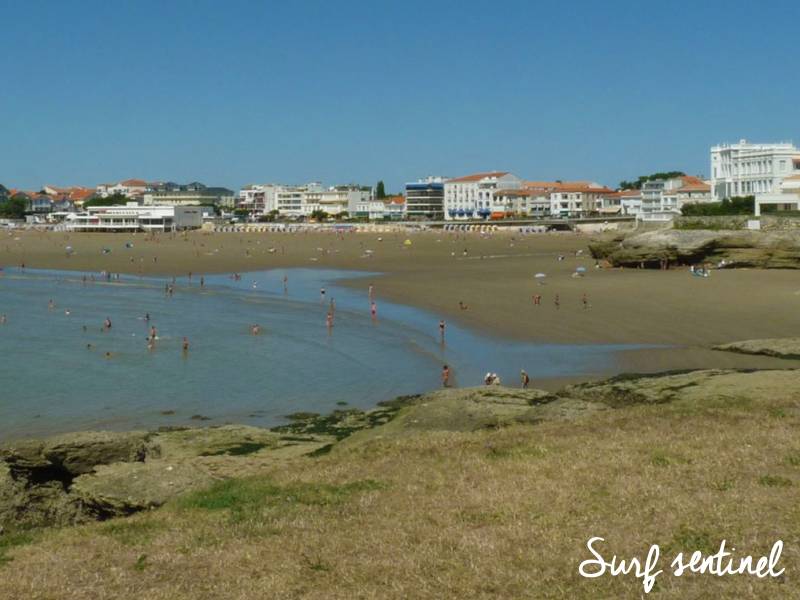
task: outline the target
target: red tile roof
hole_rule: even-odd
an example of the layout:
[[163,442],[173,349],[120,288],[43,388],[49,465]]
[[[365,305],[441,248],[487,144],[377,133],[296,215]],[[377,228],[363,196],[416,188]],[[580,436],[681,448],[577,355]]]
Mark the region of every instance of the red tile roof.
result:
[[486,178],[498,178],[506,175],[510,172],[486,172],[484,173],[478,173],[448,180],[447,179],[447,183],[466,182],[479,181]]
[[147,182],[143,180],[139,179],[131,179],[120,182],[119,185],[130,187],[147,187]]

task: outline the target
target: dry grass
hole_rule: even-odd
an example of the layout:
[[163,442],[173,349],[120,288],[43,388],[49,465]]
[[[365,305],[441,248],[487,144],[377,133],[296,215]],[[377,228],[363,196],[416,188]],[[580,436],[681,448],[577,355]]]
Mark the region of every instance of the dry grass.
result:
[[800,532],[800,442],[797,437],[800,415],[794,393],[788,390],[772,399],[705,402],[688,394],[669,404],[607,411],[573,422],[553,422],[474,433],[431,432],[340,446],[324,457],[296,461],[295,468],[226,483],[179,500],[160,510],[132,518],[46,533],[42,538],[6,551],[11,560],[0,567],[0,597],[12,599],[85,599],[404,598],[640,598],[642,584],[631,576],[583,580],[576,574],[589,536],[604,536],[610,554],[644,557],[650,544],[659,543],[667,558],[681,550],[715,551],[722,539],[747,554],[765,554],[776,539],[784,540],[785,579],[764,581],[749,577],[659,576],[652,598],[800,598],[798,582]]

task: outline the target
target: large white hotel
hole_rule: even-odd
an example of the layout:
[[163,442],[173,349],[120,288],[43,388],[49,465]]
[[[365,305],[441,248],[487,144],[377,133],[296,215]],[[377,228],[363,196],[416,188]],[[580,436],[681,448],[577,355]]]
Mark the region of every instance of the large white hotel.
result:
[[718,201],[729,197],[752,195],[759,193],[775,193],[780,191],[782,182],[787,177],[800,173],[800,150],[790,143],[754,144],[741,139],[738,143],[713,146],[710,153],[711,165],[711,188],[714,199]]

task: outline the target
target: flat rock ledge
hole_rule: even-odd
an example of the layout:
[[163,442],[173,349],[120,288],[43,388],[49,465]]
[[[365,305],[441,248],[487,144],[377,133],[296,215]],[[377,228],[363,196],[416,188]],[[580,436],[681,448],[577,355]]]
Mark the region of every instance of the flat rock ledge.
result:
[[800,359],[800,338],[774,338],[770,339],[763,339],[739,341],[715,346],[712,348],[716,350],[746,354],[763,355],[787,359]]

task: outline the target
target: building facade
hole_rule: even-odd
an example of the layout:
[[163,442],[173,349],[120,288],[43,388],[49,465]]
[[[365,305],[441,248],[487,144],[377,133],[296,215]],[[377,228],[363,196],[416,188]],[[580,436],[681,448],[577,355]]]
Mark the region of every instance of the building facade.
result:
[[717,201],[736,196],[744,196],[759,193],[768,193],[779,192],[781,183],[784,178],[800,173],[800,150],[790,143],[754,144],[741,139],[738,143],[713,146],[710,151],[711,175],[711,189],[713,198]]
[[494,195],[498,190],[519,189],[522,183],[520,178],[508,172],[494,172],[478,173],[448,180],[444,184],[444,216],[446,220],[488,219],[497,206],[494,199]]
[[66,228],[73,231],[88,232],[133,232],[140,231],[157,232],[174,231],[201,228],[203,221],[203,214],[202,207],[196,206],[140,206],[134,202],[125,206],[91,207],[84,213],[72,214],[64,221]]
[[447,178],[439,177],[428,177],[405,185],[406,209],[406,218],[413,220],[440,220],[444,218],[444,183]]

